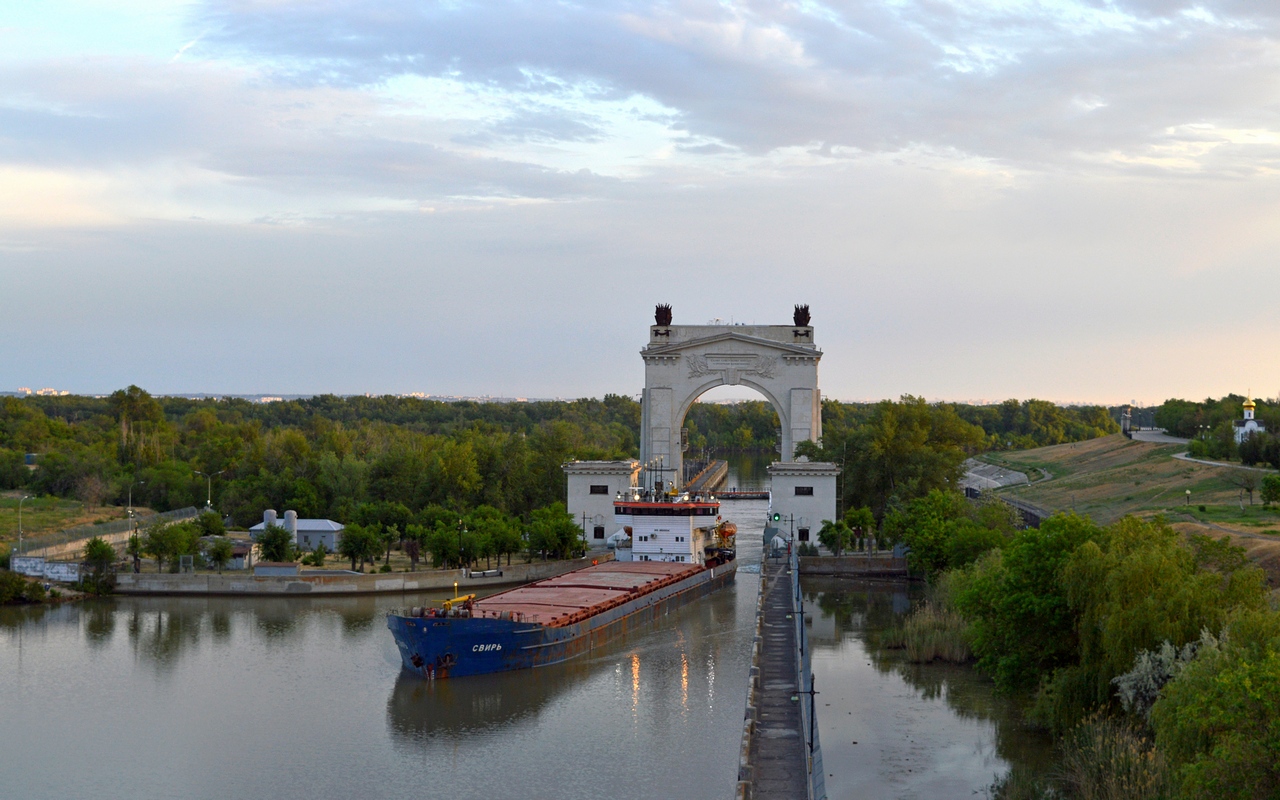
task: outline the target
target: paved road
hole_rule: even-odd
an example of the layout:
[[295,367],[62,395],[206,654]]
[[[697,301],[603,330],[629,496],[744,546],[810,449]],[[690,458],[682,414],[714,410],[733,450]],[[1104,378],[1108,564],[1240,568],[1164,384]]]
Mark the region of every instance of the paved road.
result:
[[1025,485],[1029,483],[1028,477],[1025,473],[990,464],[972,459],[968,459],[963,465],[966,471],[960,482],[962,487],[970,486],[984,491],[1014,485]]
[[1186,452],[1175,454],[1173,457],[1180,460],[1190,462],[1211,466],[1260,472],[1270,474],[1274,474],[1275,470],[1268,468],[1253,467],[1227,462],[1223,462],[1193,458]]

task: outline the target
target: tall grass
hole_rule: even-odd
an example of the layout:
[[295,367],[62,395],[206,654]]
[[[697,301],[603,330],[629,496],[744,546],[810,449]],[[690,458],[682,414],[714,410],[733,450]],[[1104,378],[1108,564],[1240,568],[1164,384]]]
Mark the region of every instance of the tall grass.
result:
[[938,660],[956,663],[964,663],[971,660],[972,654],[965,637],[967,623],[957,611],[930,600],[921,605],[906,618],[902,630],[902,640],[905,645],[907,660],[914,663],[924,663]]
[[986,793],[989,800],[1059,800],[1063,797],[1054,786],[1039,778],[1028,768],[1014,766],[1008,773],[997,779],[987,788]]
[[1172,771],[1151,740],[1123,722],[1097,716],[1080,723],[1062,743],[1061,780],[1069,795],[1076,800],[1162,800],[1173,796]]

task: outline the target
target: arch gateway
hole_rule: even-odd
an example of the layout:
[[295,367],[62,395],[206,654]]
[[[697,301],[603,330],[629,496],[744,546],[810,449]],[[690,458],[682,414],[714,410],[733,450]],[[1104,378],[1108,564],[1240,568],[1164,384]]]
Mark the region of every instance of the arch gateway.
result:
[[681,427],[689,409],[704,392],[721,385],[745,385],[762,394],[777,411],[781,427],[781,462],[793,462],[796,442],[821,439],[821,397],[818,385],[818,364],[823,354],[816,346],[807,306],[797,306],[792,325],[672,325],[670,306],[658,306],[654,324],[650,328],[648,345],[640,351],[645,364],[645,387],[642,395],[641,462],[647,465],[660,461],[678,483],[682,474]]
[[567,480],[567,507],[588,541],[601,546],[607,535],[619,530],[613,520],[613,499],[621,488],[637,485],[642,466],[662,469],[649,475],[678,485],[683,481],[681,428],[690,408],[702,394],[720,385],[746,385],[763,395],[775,409],[780,420],[781,458],[769,467],[772,511],[781,518],[775,524],[784,537],[806,542],[825,519],[835,519],[837,509],[836,480],[840,468],[836,464],[794,460],[795,445],[803,440],[819,441],[822,435],[821,396],[818,384],[818,364],[823,354],[816,345],[807,306],[796,306],[792,325],[673,325],[670,306],[659,305],[647,344],[640,352],[645,365],[645,387],[642,395],[641,460],[572,462],[563,466]]

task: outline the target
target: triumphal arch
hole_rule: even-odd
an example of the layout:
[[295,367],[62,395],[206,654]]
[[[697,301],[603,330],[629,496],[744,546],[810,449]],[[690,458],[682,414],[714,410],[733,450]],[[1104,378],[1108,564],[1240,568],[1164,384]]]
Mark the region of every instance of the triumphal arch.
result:
[[645,364],[645,386],[642,397],[641,462],[647,466],[661,462],[668,479],[682,480],[681,428],[689,408],[704,392],[721,385],[744,385],[762,394],[772,405],[780,418],[781,462],[792,462],[797,442],[821,439],[821,399],[818,383],[818,364],[823,353],[816,346],[807,306],[796,306],[792,325],[673,325],[671,307],[659,305],[655,314],[655,324],[650,327],[648,345],[640,351]]

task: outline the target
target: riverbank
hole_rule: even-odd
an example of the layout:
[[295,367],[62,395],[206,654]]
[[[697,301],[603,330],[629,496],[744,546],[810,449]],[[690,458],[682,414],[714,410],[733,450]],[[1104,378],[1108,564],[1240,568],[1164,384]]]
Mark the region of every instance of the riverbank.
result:
[[[124,573],[116,576],[116,593],[128,595],[327,596],[437,591],[457,587],[459,592],[486,587],[520,584],[552,577],[589,565],[592,558],[510,565],[496,571],[502,574],[483,577],[466,570],[439,570],[405,573],[354,573],[342,571],[304,572],[294,576],[257,576],[245,573],[202,574]],[[594,556],[594,560],[611,560],[612,554]]]

